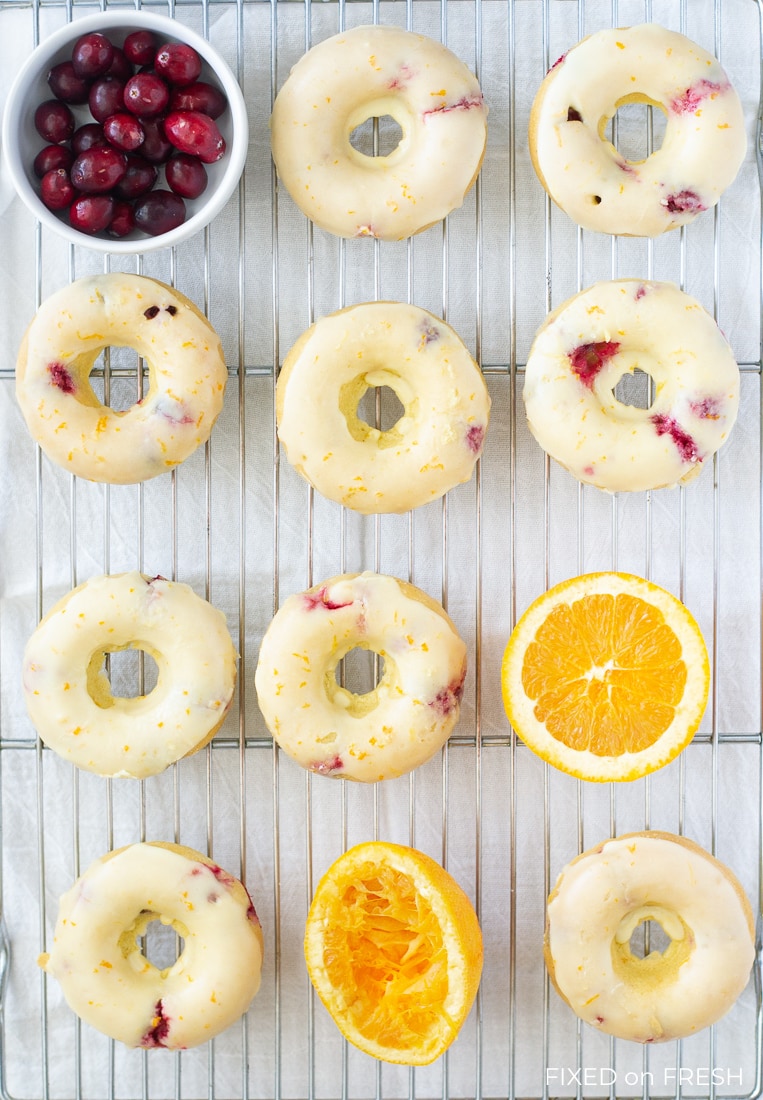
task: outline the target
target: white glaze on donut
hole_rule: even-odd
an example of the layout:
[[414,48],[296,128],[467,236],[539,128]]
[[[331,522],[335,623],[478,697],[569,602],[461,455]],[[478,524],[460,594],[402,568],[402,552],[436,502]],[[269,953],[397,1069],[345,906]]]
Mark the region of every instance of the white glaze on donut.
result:
[[[59,982],[65,999],[74,1012],[93,1027],[130,1047],[184,1049],[203,1043],[234,1023],[248,1008],[259,987],[262,962],[263,937],[256,911],[244,886],[215,863],[192,849],[161,843],[137,843],[97,859],[61,898],[51,952],[40,956],[39,964]],[[182,952],[173,965],[161,971],[142,954],[136,940],[155,919],[174,928],[184,941]]]
[[[750,906],[736,877],[710,854],[686,838],[658,832],[644,832],[612,839],[581,855],[563,870],[547,903],[546,959],[552,979],[561,995],[580,1018],[603,1032],[643,1043],[659,1042],[689,1036],[715,1022],[730,1009],[746,985],[754,957],[754,924]],[[663,954],[653,951],[644,960],[631,953],[629,942],[633,931],[644,921],[657,921],[672,941]]]
[[[136,483],[170,470],[207,440],[222,406],[227,374],[219,339],[209,322],[184,295],[156,280],[132,274],[114,273],[81,278],[49,297],[39,309],[23,339],[16,367],[16,393],[30,432],[48,457],[70,472],[95,482]],[[102,350],[109,346],[128,346],[147,361],[149,389],[130,409],[119,411],[102,404],[89,383],[89,373]]]
[[[343,237],[371,236],[387,240],[400,240],[430,226],[461,205],[479,170],[485,149],[487,111],[477,79],[449,49],[434,40],[391,26],[361,26],[337,35],[313,47],[296,63],[275,101],[271,122],[272,150],[279,177],[302,212],[323,229]],[[403,130],[399,145],[388,156],[364,156],[349,143],[353,130],[369,118],[391,116]]]
[[[732,352],[715,322],[699,303],[672,284],[633,280],[598,283],[568,301],[549,315],[536,336],[526,366],[524,397],[529,427],[542,448],[580,480],[610,491],[641,490],[671,486],[692,479],[726,439],[736,419],[739,399],[739,371]],[[637,368],[650,375],[654,383],[654,401],[648,410],[624,404],[612,393],[622,375]]]
[[[391,302],[375,302],[352,307],[322,318],[302,336],[285,360],[277,386],[278,433],[290,462],[325,496],[361,513],[402,512],[434,500],[458,483],[468,480],[482,449],[489,418],[490,402],[481,372],[457,334],[446,323],[419,307]],[[396,425],[382,432],[358,419],[358,402],[369,387],[391,387],[405,408]]]
[[[579,43],[551,68],[536,96],[530,119],[530,152],[540,181],[557,204],[580,226],[606,233],[653,237],[691,221],[698,213],[714,206],[739,171],[747,146],[741,102],[716,58],[682,35],[652,23],[597,32]],[[642,101],[661,108],[667,117],[663,145],[641,162],[628,162],[604,136],[605,126],[622,104]]]
[[[466,648],[450,619],[439,605],[414,586],[385,575],[365,573],[335,577],[286,600],[269,626],[262,643],[255,679],[259,705],[266,723],[279,745],[300,765],[321,775],[371,782],[402,775],[428,760],[444,743],[458,719],[466,669]],[[370,649],[383,657],[384,671],[375,689],[361,696],[338,685],[334,674],[340,660],[354,648]]]
[[[205,745],[221,725],[233,699],[236,676],[236,655],[223,614],[184,584],[135,572],[95,577],[74,589],[50,610],[26,645],[23,667],[23,689],[30,717],[44,743],[77,766],[101,775],[142,778],[162,771],[171,763]],[[114,697],[102,667],[105,653],[133,647],[143,650],[156,660],[159,676],[155,688],[147,695],[134,698]]]

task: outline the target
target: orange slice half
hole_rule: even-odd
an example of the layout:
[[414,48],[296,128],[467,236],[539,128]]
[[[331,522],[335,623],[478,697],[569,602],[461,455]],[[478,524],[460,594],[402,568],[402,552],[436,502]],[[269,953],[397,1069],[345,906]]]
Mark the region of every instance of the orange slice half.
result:
[[306,923],[305,954],[310,980],[343,1035],[354,1045],[379,1060],[408,1065],[427,1065],[443,1053],[456,1037],[472,1005],[480,981],[483,953],[481,932],[474,909],[462,889],[438,863],[414,849],[383,842],[369,842],[350,849],[331,866],[317,886]]
[[522,740],[543,759],[574,776],[593,781],[630,781],[664,766],[678,755],[696,733],[707,703],[710,678],[708,652],[698,625],[686,607],[670,593],[645,579],[627,574],[602,572],[584,575],[559,584],[535,601],[520,619],[509,640],[502,663],[502,693],[507,716]]

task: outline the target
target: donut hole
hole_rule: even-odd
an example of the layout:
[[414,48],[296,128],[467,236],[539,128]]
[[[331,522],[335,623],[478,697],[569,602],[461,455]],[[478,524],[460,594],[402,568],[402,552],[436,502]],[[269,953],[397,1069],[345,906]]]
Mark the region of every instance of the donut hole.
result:
[[138,360],[133,348],[115,345],[103,349],[89,368],[89,384],[98,401],[117,412],[125,412],[138,402],[148,390],[147,379],[138,376]]
[[379,386],[367,389],[359,402],[357,410],[358,417],[362,422],[383,432],[393,429],[405,413],[405,408],[395,391],[390,386]]
[[384,675],[384,659],[374,650],[361,646],[357,646],[347,652],[334,671],[336,687],[350,694],[351,698],[344,697],[349,712],[357,716],[371,710],[376,704],[376,690]]
[[371,116],[357,126],[350,132],[349,141],[353,148],[362,155],[370,158],[375,157],[387,157],[397,149],[403,137],[403,129],[391,115],[380,116]]
[[632,371],[625,372],[612,390],[613,395],[618,403],[622,405],[644,410],[650,409],[654,401],[656,390],[652,377],[647,372],[635,367]]
[[661,148],[665,136],[667,117],[660,105],[651,101],[633,100],[629,99],[619,102],[615,115],[606,122],[604,136],[617,150],[621,157],[630,164],[641,164],[647,157]]
[[137,702],[152,693],[158,685],[160,669],[153,655],[148,649],[136,644],[127,647],[97,652],[91,659],[87,675],[88,691],[95,704],[104,709],[114,705],[116,699]]
[[646,920],[634,931],[629,942],[630,953],[636,958],[642,959],[648,957],[651,953],[656,952],[663,956],[673,941],[670,936],[659,922],[655,920]]
[[339,407],[345,418],[350,435],[359,443],[371,443],[382,449],[399,444],[410,421],[408,416],[415,416],[417,400],[405,393],[403,381],[392,372],[381,369],[367,371],[341,387],[339,397]]
[[674,981],[680,968],[688,959],[693,948],[694,940],[690,930],[675,911],[658,904],[646,904],[636,908],[624,916],[617,929],[612,945],[612,963],[615,974],[626,984],[636,988],[651,984]]
[[168,969],[173,966],[184,950],[184,940],[172,926],[163,923],[157,918],[150,921],[145,928],[140,946],[142,955],[153,965],[161,971]]

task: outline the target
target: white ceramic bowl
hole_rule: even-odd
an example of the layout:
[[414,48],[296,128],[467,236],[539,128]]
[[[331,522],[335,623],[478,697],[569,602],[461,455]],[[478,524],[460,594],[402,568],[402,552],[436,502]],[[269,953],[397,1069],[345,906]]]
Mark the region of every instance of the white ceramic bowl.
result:
[[[75,244],[110,253],[142,253],[176,245],[194,235],[217,215],[236,188],[245,164],[248,145],[248,121],[243,97],[236,79],[221,55],[203,38],[176,20],[144,11],[124,10],[97,13],[75,20],[54,32],[36,48],[21,68],[10,90],[3,118],[2,141],[5,164],[18,194],[40,222]],[[126,36],[139,28],[153,31],[160,41],[183,42],[193,47],[203,60],[200,80],[219,86],[229,104],[217,124],[226,141],[227,151],[221,161],[206,166],[209,181],[206,190],[195,200],[186,199],[187,217],[183,224],[162,235],[152,237],[136,230],[124,238],[110,237],[106,232],[93,235],[76,230],[68,222],[68,211],[52,212],[39,199],[39,182],[33,170],[33,161],[38,151],[46,144],[34,127],[34,113],[40,103],[53,98],[47,80],[48,71],[58,62],[70,59],[73,45],[82,34],[101,30],[116,46],[121,46]],[[86,105],[71,107],[78,125],[93,121]],[[166,187],[161,171],[156,187]]]

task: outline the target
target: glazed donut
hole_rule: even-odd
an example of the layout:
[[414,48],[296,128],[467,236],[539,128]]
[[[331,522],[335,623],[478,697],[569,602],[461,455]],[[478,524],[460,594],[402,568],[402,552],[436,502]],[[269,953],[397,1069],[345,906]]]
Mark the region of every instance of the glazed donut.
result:
[[[536,173],[551,198],[580,226],[605,233],[652,237],[690,222],[698,213],[714,206],[736,176],[747,150],[742,106],[723,69],[712,55],[680,34],[653,23],[599,31],[577,44],[552,67],[539,89],[530,115],[529,148]],[[667,119],[663,145],[641,162],[627,161],[603,135],[607,124],[621,105],[642,102],[662,109]]]
[[[324,775],[370,783],[404,774],[428,760],[445,742],[458,719],[466,669],[466,647],[442,607],[415,586],[388,576],[368,573],[341,575],[288,598],[273,619],[262,641],[255,678],[259,706],[267,726],[282,749],[305,769]],[[366,694],[355,694],[336,683],[335,671],[340,660],[355,647],[371,650],[384,659],[384,670],[377,686]]]
[[[82,277],[44,301],[23,338],[16,366],[16,394],[30,432],[47,456],[71,473],[92,481],[125,484],[147,480],[176,466],[207,440],[222,406],[227,373],[219,340],[212,326],[189,299],[157,280],[132,274],[116,273]],[[127,346],[147,361],[150,388],[141,400],[123,412],[103,405],[90,386],[89,374],[99,354],[106,346]]]
[[[279,436],[291,464],[323,495],[363,514],[402,512],[438,498],[459,482],[467,481],[481,452],[489,419],[490,401],[480,370],[456,333],[443,321],[415,306],[391,302],[376,302],[354,306],[322,318],[299,339],[286,358],[277,383],[276,406]],[[391,387],[405,408],[396,425],[382,432],[358,419],[357,406],[368,387]]]
[[[524,399],[529,427],[542,448],[580,481],[611,491],[656,489],[690,481],[727,438],[737,416],[740,385],[739,371],[732,352],[715,322],[699,303],[669,283],[623,280],[598,283],[572,298],[549,315],[535,337],[526,366]],[[651,376],[656,397],[649,409],[622,404],[613,393],[622,376],[637,369]]]
[[[563,870],[548,900],[545,951],[548,973],[561,996],[581,1019],[607,1034],[643,1043],[661,1042],[686,1037],[714,1023],[730,1009],[746,985],[755,954],[753,916],[749,902],[732,872],[691,840],[667,833],[648,831],[611,839],[577,857]],[[644,959],[632,954],[629,941],[636,928],[645,921],[656,921],[672,941],[663,953],[654,949]]]
[[[243,1015],[259,989],[264,937],[247,888],[211,860],[190,848],[159,842],[139,843],[113,851],[96,860],[61,898],[52,949],[38,958],[39,965],[59,982],[69,1008],[95,1029],[131,1047],[181,1050],[196,1046],[220,1033]],[[172,966],[161,971],[143,955],[137,941],[154,919],[172,927],[184,941],[182,952]]]
[[[48,612],[26,645],[23,664],[23,690],[31,721],[45,744],[82,769],[104,776],[144,778],[163,771],[169,764],[204,747],[220,727],[233,700],[236,677],[236,654],[222,614],[185,584],[134,572],[95,577],[75,588]],[[158,663],[158,682],[150,694],[134,698],[113,696],[110,682],[102,668],[105,654],[129,648],[144,650]]]
[[[373,236],[385,240],[401,240],[429,227],[460,206],[478,174],[485,151],[487,110],[477,79],[451,51],[435,40],[392,26],[361,26],[334,36],[313,47],[296,63],[275,101],[271,121],[272,152],[278,175],[300,210],[319,227],[344,238]],[[354,129],[370,118],[391,117],[403,130],[399,145],[386,156],[367,156],[355,149],[349,140]]]

